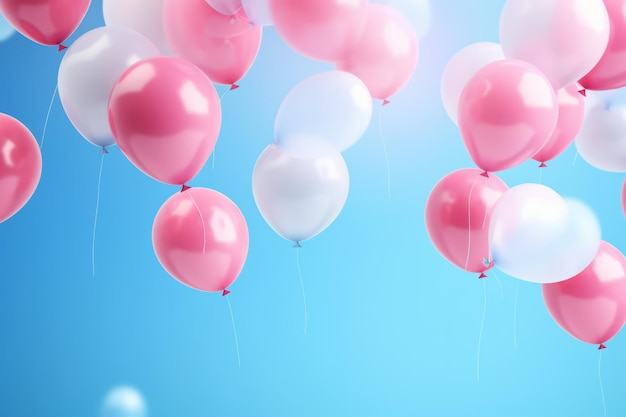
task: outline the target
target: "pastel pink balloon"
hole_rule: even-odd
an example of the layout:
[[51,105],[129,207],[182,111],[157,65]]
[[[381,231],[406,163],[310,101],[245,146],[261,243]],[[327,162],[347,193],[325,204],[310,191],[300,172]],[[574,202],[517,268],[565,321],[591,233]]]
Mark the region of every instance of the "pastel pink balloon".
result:
[[579,274],[567,280],[549,284],[542,284],[542,291],[545,304],[553,319],[569,334],[582,341],[592,344],[603,344],[618,333],[626,321],[626,258],[618,249],[603,240],[595,257],[591,264]]
[[367,11],[367,0],[269,0],[269,8],[274,27],[283,40],[292,48],[299,53],[310,58],[331,62],[338,60],[358,41],[365,27]]
[[[216,12],[202,0],[165,0],[165,6],[164,25],[167,38],[172,49],[177,55],[190,61],[202,69],[213,82],[226,85],[233,84],[243,78],[252,65],[259,50],[262,36],[262,26],[251,26],[242,11],[238,12],[234,23],[227,23],[230,18]],[[226,25],[223,31],[215,31],[221,25]]]
[[587,89],[594,90],[608,90],[617,89],[626,86],[626,0],[603,0],[607,10],[610,23],[610,33],[607,47],[603,55],[593,69],[588,73],[579,81],[581,85]]
[[0,0],[0,12],[14,28],[32,41],[45,45],[59,45],[73,33],[82,21],[90,5],[90,0]]
[[573,142],[581,128],[583,122],[585,111],[585,105],[584,98],[579,91],[583,88],[578,85],[574,84],[568,87],[560,89],[556,92],[558,103],[558,117],[556,127],[546,144],[531,158],[543,164],[559,155]]
[[379,4],[370,4],[368,8],[366,28],[360,40],[336,62],[336,68],[353,74],[360,78],[367,86],[373,98],[386,99],[397,92],[409,81],[415,70],[418,60],[418,41],[416,33],[406,18],[393,8]]
[[16,213],[27,203],[34,193],[38,185],[42,169],[42,159],[39,147],[31,132],[18,120],[0,112],[0,222],[5,221]]
[[235,281],[243,268],[247,256],[249,241],[247,224],[239,208],[228,198],[219,192],[204,188],[190,188],[171,197],[160,207],[153,224],[152,240],[155,253],[163,268],[178,281],[195,289],[208,292],[223,291]]
[[494,172],[510,168],[527,160],[537,153],[549,139],[555,128],[558,116],[558,104],[555,93],[548,79],[537,69],[529,63],[518,60],[507,59],[490,63],[476,73],[465,86],[459,99],[458,124],[465,146],[476,165],[486,171]]
[[198,173],[206,162],[215,145],[221,127],[221,109],[219,99],[212,83],[200,69],[191,63],[179,57],[159,56],[142,60],[129,67],[121,76],[112,90],[108,106],[109,120],[114,137],[121,150],[135,166],[151,177],[167,184],[180,185],[187,183]]
[[480,170],[473,168],[468,168],[455,171],[447,175],[437,183],[431,192],[427,200],[425,212],[425,220],[428,234],[434,246],[449,262],[466,271],[475,272],[484,272],[489,268],[484,265],[483,260],[491,258],[488,245],[489,221],[493,207],[499,199],[508,189],[507,185],[493,174],[488,177],[482,176]]

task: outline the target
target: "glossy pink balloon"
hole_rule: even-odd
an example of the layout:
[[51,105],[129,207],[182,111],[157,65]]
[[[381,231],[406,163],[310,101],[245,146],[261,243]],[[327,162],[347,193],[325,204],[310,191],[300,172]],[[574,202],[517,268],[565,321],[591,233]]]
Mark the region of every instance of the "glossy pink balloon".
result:
[[608,90],[617,89],[626,86],[626,0],[603,0],[608,12],[610,24],[610,33],[607,47],[603,55],[593,69],[579,81],[581,85],[587,89],[594,90]]
[[25,36],[35,42],[45,45],[59,45],[73,33],[82,21],[90,5],[90,0],[0,0],[0,12],[13,27]]
[[393,8],[378,4],[372,4],[368,6],[367,23],[364,33],[357,44],[348,51],[336,64],[337,69],[352,73],[358,77],[366,84],[373,98],[386,99],[397,92],[409,81],[415,70],[418,60],[418,40],[415,32],[406,18]]
[[558,105],[555,93],[548,79],[535,67],[523,61],[507,59],[490,63],[476,73],[466,85],[461,94],[458,110],[458,124],[465,145],[471,157],[478,167],[491,172],[507,169],[522,163],[537,153],[549,139],[555,128],[558,116]]
[[626,259],[620,251],[608,243],[603,241],[595,258],[589,266],[579,274],[567,280],[555,283],[542,285],[543,298],[549,312],[553,318],[566,332],[582,341],[593,344],[603,344],[618,333],[626,321]]
[[301,54],[314,59],[331,62],[340,59],[358,41],[365,27],[367,8],[367,0],[269,0],[269,8],[274,27],[283,40],[292,48]]
[[216,191],[204,188],[190,188],[171,197],[160,207],[153,224],[152,238],[154,251],[163,268],[177,280],[195,289],[208,292],[223,291],[237,279],[244,265],[247,256],[249,241],[247,224],[240,210],[230,199]]
[[149,176],[168,184],[181,185],[191,180],[201,169],[215,146],[221,125],[221,109],[219,99],[212,83],[200,69],[191,63],[178,57],[157,56],[137,62],[125,71],[112,89],[108,107],[110,125],[117,144],[132,163]]
[[177,55],[190,61],[202,69],[213,82],[226,85],[233,84],[241,79],[248,72],[256,57],[260,46],[262,34],[262,27],[250,25],[242,10],[237,13],[235,22],[229,23],[230,18],[215,11],[203,0],[166,0],[164,6],[164,26],[166,35],[171,48]]
[[568,87],[557,90],[558,108],[559,106],[556,128],[544,146],[531,158],[543,164],[559,155],[573,142],[581,128],[583,122],[585,110],[585,105],[584,98],[579,91],[583,88],[578,85],[574,84]]
[[455,171],[447,175],[436,184],[429,196],[426,203],[425,216],[427,231],[434,246],[449,262],[466,271],[475,272],[483,272],[489,268],[484,266],[483,259],[490,259],[488,243],[489,221],[492,209],[498,200],[508,189],[507,185],[493,174],[488,177],[481,176],[481,171],[473,168],[468,168]]
[[0,112],[0,222],[5,221],[16,213],[29,201],[37,187],[40,179],[42,168],[42,159],[39,147],[31,132],[18,120]]

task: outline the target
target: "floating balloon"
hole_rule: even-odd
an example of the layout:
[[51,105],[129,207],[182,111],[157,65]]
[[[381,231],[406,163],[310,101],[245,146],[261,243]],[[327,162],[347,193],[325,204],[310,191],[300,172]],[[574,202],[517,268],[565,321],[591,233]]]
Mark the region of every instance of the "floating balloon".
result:
[[171,197],[160,207],[153,224],[152,238],[155,254],[165,270],[181,283],[198,290],[209,292],[223,291],[237,279],[244,266],[248,251],[249,239],[247,224],[239,208],[229,199],[219,192],[204,188],[190,188]]
[[602,241],[596,254],[590,265],[577,275],[565,281],[542,285],[542,291],[545,304],[552,317],[567,333],[584,342],[594,344],[603,344],[615,336],[623,326],[626,321],[626,258],[618,249],[606,242]]
[[600,102],[588,110],[579,133],[575,140],[575,144],[580,155],[587,163],[601,170],[612,172],[626,172],[626,106],[607,106]]
[[219,99],[212,83],[199,68],[187,61],[177,57],[159,56],[142,60],[134,64],[125,71],[112,89],[108,108],[111,128],[117,143],[122,151],[135,166],[151,177],[168,184],[181,185],[191,180],[201,169],[206,162],[216,142],[221,124],[221,109]]
[[481,170],[469,168],[455,171],[447,175],[437,183],[431,192],[427,200],[425,212],[425,220],[428,234],[434,246],[449,262],[466,271],[481,273],[488,269],[484,264],[484,259],[489,259],[490,254],[488,245],[489,225],[490,216],[494,206],[499,199],[508,189],[507,185],[493,174],[488,177],[481,176]]
[[523,61],[506,59],[490,63],[476,73],[465,86],[459,99],[458,114],[458,124],[465,146],[476,165],[486,171],[498,171],[510,168],[524,162],[538,152],[552,135],[558,119],[558,104],[555,93],[550,83],[542,73],[530,64]]
[[121,27],[102,27],[87,32],[79,37],[66,51],[58,71],[58,91],[60,100],[69,119],[77,130],[87,141],[102,148],[116,143],[110,128],[108,116],[108,102],[113,86],[125,70],[131,65],[144,58],[160,55],[158,48],[144,36],[134,31]]
[[269,7],[269,0],[241,0],[241,4],[243,9],[245,13],[253,24],[261,26],[269,26],[273,24]]
[[205,0],[207,4],[208,4],[214,9],[220,13],[224,15],[231,16],[235,15],[241,8],[242,4],[241,0]]
[[107,395],[104,401],[100,415],[102,417],[147,417],[147,408],[144,400],[141,394],[135,388],[128,386],[120,386],[111,390]]
[[255,202],[263,218],[278,235],[292,242],[302,242],[315,236],[328,227],[340,213],[346,201],[349,189],[349,178],[347,166],[340,153],[313,159],[300,159],[291,157],[280,150],[276,145],[272,144],[265,149],[256,162],[252,177],[252,186]]
[[361,80],[352,74],[340,71],[330,71],[314,75],[298,83],[283,100],[276,117],[275,126],[275,142],[281,150],[296,158],[316,158],[325,154],[344,151],[358,141],[369,126],[372,114],[372,99],[366,86]]
[[591,263],[598,249],[600,242],[600,226],[593,212],[585,205],[575,200],[565,200],[553,190],[540,184],[524,184],[508,189],[496,204],[491,215],[489,230],[489,243],[494,264],[503,271],[513,277],[536,283],[548,283],[566,280],[579,273]]
[[609,38],[610,25],[607,10],[602,0],[507,0],[501,14],[499,28],[500,40],[504,53],[507,58],[524,60],[534,65],[546,75],[556,89],[566,87],[576,82],[591,70],[598,62],[606,49]]

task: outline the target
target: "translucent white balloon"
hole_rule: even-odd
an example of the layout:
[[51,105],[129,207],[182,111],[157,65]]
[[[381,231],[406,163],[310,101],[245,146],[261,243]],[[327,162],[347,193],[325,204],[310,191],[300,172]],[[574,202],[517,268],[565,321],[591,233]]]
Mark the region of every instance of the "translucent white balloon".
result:
[[575,140],[576,147],[581,157],[589,164],[601,170],[612,172],[626,172],[626,106],[609,106],[602,102],[598,102],[587,111],[580,131]]
[[584,204],[575,200],[566,200],[553,190],[540,184],[523,184],[509,189],[497,202],[490,217],[489,234],[490,249],[494,265],[512,277],[536,283],[547,283],[563,281],[579,273],[592,262],[599,247],[601,236],[599,223],[593,212]]
[[503,8],[499,25],[500,41],[506,57],[524,60],[534,65],[546,75],[556,89],[568,86],[578,81],[594,67],[603,55],[608,43],[610,26],[607,10],[602,0],[507,0]]
[[110,128],[107,109],[109,96],[114,85],[123,72],[134,63],[144,58],[159,55],[159,50],[150,40],[138,33],[122,27],[101,27],[87,32],[78,38],[66,51],[58,70],[58,91],[60,100],[68,117],[76,129],[90,142],[99,147],[106,147],[116,143]]
[[252,177],[252,186],[255,202],[263,218],[278,235],[293,242],[302,242],[315,236],[328,227],[340,213],[346,201],[349,189],[349,176],[347,167],[340,153],[336,152],[331,155],[313,159],[300,159],[291,157],[280,150],[276,145],[272,144],[265,149],[257,160]]
[[242,4],[241,0],[206,0],[207,3],[214,9],[220,13],[229,16],[233,15],[242,8]]
[[432,12],[430,2],[429,0],[376,0],[369,3],[382,3],[394,8],[401,12],[411,24],[420,38],[426,36],[430,28],[432,17]]
[[314,75],[300,82],[290,91],[281,104],[275,120],[275,142],[281,150],[296,158],[313,158],[347,149],[359,140],[370,124],[372,113],[372,99],[366,85],[357,77],[344,71],[329,71]]
[[495,61],[504,59],[504,55],[501,47],[498,43],[488,42],[481,42],[469,45],[457,52],[449,61],[444,70],[441,81],[441,97],[446,111],[453,122],[457,123],[458,107],[459,99],[464,88],[467,83],[477,72],[488,64]]
[[241,0],[241,4],[246,14],[252,23],[262,26],[269,26],[273,24],[269,8],[269,0]]
[[146,417],[147,415],[146,405],[142,396],[135,388],[128,386],[119,386],[110,391],[104,400],[101,412],[101,417]]

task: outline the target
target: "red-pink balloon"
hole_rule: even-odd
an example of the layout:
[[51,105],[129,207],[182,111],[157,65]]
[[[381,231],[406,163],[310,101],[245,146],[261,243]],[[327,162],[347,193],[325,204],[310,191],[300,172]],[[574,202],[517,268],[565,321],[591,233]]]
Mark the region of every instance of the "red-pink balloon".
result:
[[418,60],[418,41],[416,33],[406,18],[393,8],[379,4],[372,4],[368,6],[367,22],[365,30],[358,43],[354,46],[336,62],[336,68],[353,74],[360,78],[367,86],[373,98],[386,99],[404,87],[414,73]]
[[437,183],[431,192],[427,200],[425,212],[425,219],[428,234],[434,246],[449,262],[466,271],[475,272],[483,272],[489,268],[483,264],[484,259],[490,259],[488,242],[489,226],[489,220],[494,206],[499,199],[508,189],[507,185],[493,174],[488,177],[482,176],[480,170],[473,168],[467,168],[455,171],[447,175]]
[[594,90],[608,90],[617,89],[626,86],[626,0],[603,0],[608,12],[610,24],[610,33],[607,47],[603,55],[593,69],[588,73],[579,81],[581,85],[587,89]]
[[239,208],[228,198],[219,192],[204,188],[190,188],[171,197],[160,207],[153,224],[152,238],[154,251],[163,268],[178,281],[198,290],[210,292],[223,291],[237,279],[244,265],[247,256],[249,241],[247,224]]
[[108,106],[110,125],[117,144],[130,161],[144,173],[164,183],[178,185],[186,184],[198,173],[206,162],[215,145],[221,127],[221,107],[215,88],[207,76],[195,65],[179,57],[159,56],[138,61],[123,73],[112,90]]
[[82,21],[90,5],[90,0],[0,0],[0,12],[14,28],[32,41],[45,45],[59,45],[73,33]]
[[555,321],[569,334],[582,341],[592,344],[603,344],[618,333],[626,321],[626,259],[622,253],[609,243],[602,241],[595,257],[591,264],[579,274],[565,281],[542,285],[543,298],[549,312]]
[[365,27],[367,10],[367,0],[269,0],[269,9],[275,29],[281,37],[289,46],[302,55],[318,60],[332,62],[342,58],[346,52],[358,41]]
[[31,132],[18,120],[0,112],[0,222],[5,221],[16,213],[29,201],[37,187],[40,179],[42,168],[42,159],[39,147]]
[[513,167],[529,159],[542,148],[554,131],[558,116],[558,104],[554,90],[546,76],[529,63],[519,60],[506,59],[490,63],[476,73],[466,85],[461,94],[458,109],[458,124],[465,146],[476,165],[486,171],[495,172]]
[[242,9],[233,17],[223,15],[214,10],[203,0],[166,0],[164,4],[164,27],[168,42],[173,50],[177,55],[190,61],[202,69],[213,82],[226,85],[233,84],[238,81],[248,72],[256,57],[260,46],[262,35],[262,26],[251,26]]
[[581,88],[578,84],[574,84],[570,86],[560,89],[556,92],[559,107],[557,123],[554,131],[544,146],[531,158],[539,162],[544,163],[554,158],[562,153],[573,142],[581,127],[583,122],[585,110],[584,98],[580,92]]

